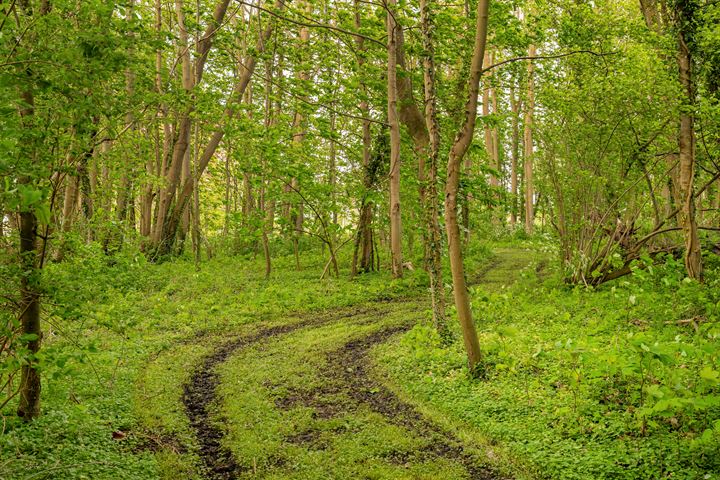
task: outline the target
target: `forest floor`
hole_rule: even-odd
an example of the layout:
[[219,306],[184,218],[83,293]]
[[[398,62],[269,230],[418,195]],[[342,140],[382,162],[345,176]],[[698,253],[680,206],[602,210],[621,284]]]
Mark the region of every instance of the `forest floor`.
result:
[[[296,271],[293,257],[277,257],[272,279],[263,280],[261,259],[218,256],[197,268],[184,259],[155,266],[143,263],[142,256],[127,251],[109,261],[101,251],[80,252],[76,259],[47,267],[48,305],[63,306],[55,318],[48,309],[44,347],[43,415],[29,425],[14,417],[11,405],[1,411],[0,480],[77,479],[218,480],[253,477],[271,479],[558,479],[563,480],[630,479],[720,479],[716,417],[711,395],[717,383],[713,346],[719,337],[712,308],[720,304],[718,284],[702,286],[685,281],[681,263],[658,266],[597,289],[565,285],[549,265],[555,252],[541,240],[512,241],[508,243],[471,243],[466,260],[472,304],[484,357],[480,380],[470,377],[452,302],[447,307],[455,342],[443,344],[431,326],[425,272],[410,272],[401,280],[392,280],[386,272],[318,280],[325,261],[320,252],[303,256],[303,269]],[[694,397],[696,413],[657,411],[658,399],[670,398],[685,406]],[[704,318],[700,326],[682,321],[687,318]]]

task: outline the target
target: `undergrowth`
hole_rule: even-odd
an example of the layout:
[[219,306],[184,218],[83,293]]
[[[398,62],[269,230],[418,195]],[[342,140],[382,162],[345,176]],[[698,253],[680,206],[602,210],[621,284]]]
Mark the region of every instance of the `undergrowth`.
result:
[[[638,264],[634,275],[597,289],[564,286],[555,279],[540,281],[535,264],[524,270],[521,281],[508,288],[484,284],[472,290],[472,303],[478,319],[480,340],[484,351],[481,379],[469,379],[460,342],[446,348],[432,329],[418,325],[398,343],[381,346],[377,362],[387,368],[399,390],[432,411],[482,435],[488,445],[499,444],[508,450],[529,477],[567,479],[705,479],[720,478],[720,354],[718,317],[720,310],[720,292],[716,279],[702,285],[684,278],[682,265],[669,257],[662,265]],[[718,264],[709,266],[708,279],[717,278]],[[495,273],[511,279],[509,271]]]

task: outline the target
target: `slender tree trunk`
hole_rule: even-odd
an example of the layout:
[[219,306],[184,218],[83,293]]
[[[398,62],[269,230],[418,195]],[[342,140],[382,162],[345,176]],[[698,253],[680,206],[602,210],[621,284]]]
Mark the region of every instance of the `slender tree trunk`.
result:
[[391,270],[394,278],[401,278],[403,273],[401,208],[400,203],[400,149],[401,143],[399,123],[397,108],[397,55],[396,24],[393,9],[396,4],[396,0],[388,0],[388,11],[386,20],[388,41],[387,47],[388,57],[387,73],[388,119],[390,134],[390,219],[391,245]]
[[[495,182],[495,186],[500,186],[502,183],[502,173],[503,169],[502,160],[500,157],[500,151],[499,130],[496,123],[491,129],[492,147],[492,154],[493,168],[498,172],[496,176],[494,174]],[[490,91],[490,99],[492,107],[492,112],[496,117],[499,111],[498,106],[498,89],[493,85]],[[494,55],[491,60],[493,63],[496,61]]]
[[435,69],[433,36],[434,18],[432,9],[434,0],[420,0],[421,26],[423,38],[423,68],[425,103],[425,118],[430,144],[430,150],[427,165],[427,185],[424,208],[426,225],[429,230],[428,235],[427,264],[430,282],[433,322],[436,329],[443,339],[448,339],[450,335],[445,312],[445,298],[441,255],[442,239],[439,221],[438,204],[437,174],[440,142],[440,133],[437,118],[437,102],[435,86]]
[[[299,239],[302,234],[304,221],[304,206],[302,200],[298,200],[291,208],[291,222],[294,226],[293,239],[293,246],[296,262],[296,268],[300,270],[299,249]],[[294,116],[292,128],[293,134],[292,144],[300,157],[306,133],[305,119],[299,108],[297,108]],[[301,46],[301,63],[305,58],[305,51],[310,39],[310,29],[306,26],[301,26],[299,33],[299,38]],[[310,78],[309,72],[303,68],[298,71],[297,77],[300,84],[304,84],[308,82]],[[305,13],[309,15],[311,11],[311,6],[309,2],[301,0],[300,7]],[[291,178],[291,188],[297,191],[300,187],[297,177]]]
[[159,133],[157,133],[154,139],[155,149],[155,154],[154,158],[148,158],[145,164],[146,183],[143,188],[140,203],[140,223],[139,230],[140,234],[144,239],[150,236],[152,225],[152,206],[154,194],[154,183],[152,179],[155,174],[155,166],[159,164],[160,154],[161,154],[158,139]]
[[[22,267],[20,290],[20,322],[22,335],[28,339],[26,345],[29,352],[29,358],[23,365],[21,371],[20,398],[17,414],[26,420],[31,420],[40,415],[41,381],[37,355],[40,349],[42,334],[40,320],[40,270],[38,265],[37,236],[38,222],[33,205],[23,206],[20,212],[20,260]],[[20,111],[24,129],[28,132],[34,128],[33,121],[35,104],[32,86],[28,85],[21,97],[24,104]],[[35,163],[36,153],[33,144],[32,135],[28,134],[26,141],[21,143],[27,162]],[[32,180],[26,176],[20,179],[21,184],[32,185]]]
[[[262,233],[262,245],[265,264],[265,280],[269,279],[272,271],[272,263],[269,242],[269,234],[272,232],[275,212],[275,200],[267,200],[267,192],[270,187],[270,182],[263,177],[262,180],[262,187],[260,193],[260,203],[259,207],[265,216],[263,220]],[[275,58],[274,53],[270,58],[265,61],[265,89],[264,122],[265,130],[267,133],[274,124],[273,107],[272,103],[273,83],[274,66]],[[263,171],[267,171],[267,159],[263,157]],[[276,108],[279,112],[280,107]]]
[[[158,115],[162,120],[163,131],[162,140],[162,149],[160,149],[159,134],[157,132],[156,152],[154,165],[149,159],[145,172],[157,178],[165,177],[168,167],[168,162],[173,136],[172,126],[168,117],[168,106],[161,101],[158,106]],[[158,222],[160,208],[164,201],[164,188],[157,186],[156,182],[152,182],[146,188],[146,214],[145,225],[146,231],[145,235],[152,244],[158,235],[157,230],[161,228],[161,222]],[[155,53],[155,91],[159,98],[163,93],[163,85],[162,81],[163,63],[162,49],[158,48]],[[155,0],[155,33],[161,36],[163,23],[162,12],[162,0]],[[153,209],[153,200],[155,200],[155,208]]]
[[513,81],[510,93],[511,111],[511,188],[511,224],[514,228],[517,223],[518,205],[518,177],[519,143],[519,118],[520,102],[515,93],[515,86]]
[[[182,54],[182,82],[185,95],[190,99],[189,104],[179,115],[177,134],[173,147],[169,168],[166,175],[166,187],[161,190],[158,205],[156,226],[153,237],[156,253],[162,255],[170,253],[180,223],[192,191],[193,180],[188,178],[181,182],[182,167],[185,163],[185,156],[190,143],[191,121],[191,115],[194,109],[192,89],[201,82],[205,66],[214,37],[217,30],[224,20],[230,0],[219,0],[213,12],[213,19],[206,28],[205,32],[198,42],[195,63],[191,62],[184,16],[182,0],[176,0],[175,5],[179,31],[179,42]],[[179,194],[178,189],[181,184],[190,186],[187,195],[183,199]]]
[[[528,60],[527,69],[528,78],[527,81],[527,107],[525,112],[524,125],[524,171],[525,193],[525,232],[532,235],[534,223],[534,207],[533,162],[534,152],[532,131],[533,127],[533,120],[535,103],[534,98],[534,65],[532,60]],[[528,55],[530,57],[534,57],[536,53],[536,46],[530,45]]]
[[227,151],[225,157],[224,173],[225,175],[225,190],[224,213],[223,236],[228,237],[231,212],[231,187],[232,183],[230,167],[230,157],[231,159],[230,151]]
[[200,133],[199,126],[196,122],[194,126],[193,157],[192,165],[193,169],[192,173],[193,189],[192,229],[192,240],[195,264],[198,269],[201,258],[202,235],[201,226],[200,197],[199,177],[197,173],[199,157]]
[[[369,105],[367,101],[368,91],[364,80],[365,74],[364,68],[365,60],[363,55],[366,50],[364,39],[360,37],[355,37],[357,51],[364,53],[358,56],[358,68],[360,79],[361,100],[359,106],[362,117],[362,136],[363,152],[362,156],[363,174],[363,186],[365,190],[362,196],[359,214],[358,225],[351,268],[351,276],[355,276],[358,271],[358,254],[360,250],[360,271],[365,272],[374,270],[374,261],[375,255],[373,250],[372,231],[372,222],[374,215],[374,206],[368,195],[370,189],[374,188],[373,179],[370,171],[371,157],[371,127],[369,119]],[[361,28],[361,19],[360,0],[354,0],[354,26],[358,32]]]
[[[396,76],[397,94],[397,110],[399,123],[405,126],[413,142],[413,147],[418,163],[417,167],[418,189],[420,205],[424,206],[426,202],[426,194],[428,178],[426,162],[430,156],[429,145],[430,139],[424,116],[414,97],[412,82],[412,73],[406,64],[404,48],[404,35],[402,25],[396,24],[395,33],[396,46],[395,46],[397,67],[400,74]],[[429,240],[428,233],[425,229],[421,229],[421,236],[423,244],[423,258],[424,268],[428,270],[429,252]],[[414,252],[414,230],[410,229],[408,239],[409,251]]]
[[[692,74],[692,59],[682,27],[678,33],[678,47],[677,62],[679,73],[679,79],[683,89],[683,103],[680,113],[680,118],[678,139],[679,153],[679,190],[681,206],[679,218],[679,223],[683,230],[685,239],[685,265],[688,277],[701,281],[703,277],[703,270],[700,244],[696,219],[694,183],[695,169],[695,142],[693,113],[689,110],[694,102],[694,88]],[[690,15],[686,12],[680,11],[680,15],[684,21],[689,20]]]
[[[190,215],[190,208],[186,208],[182,215],[178,232],[177,253],[181,255],[184,250],[186,240],[190,231],[191,220]],[[194,168],[191,165],[191,149],[188,147],[184,156],[181,174],[181,183],[191,179],[191,170]]]
[[458,317],[461,327],[470,370],[474,372],[482,357],[476,330],[473,320],[464,269],[461,238],[457,215],[459,183],[462,161],[472,141],[476,122],[479,87],[487,36],[488,10],[489,0],[479,0],[477,8],[477,18],[475,40],[469,82],[468,100],[465,106],[465,116],[462,128],[458,133],[451,148],[448,161],[445,208],[446,227],[448,238],[448,245],[455,303]]
[[328,183],[330,188],[331,220],[333,225],[337,225],[338,217],[336,198],[337,174],[337,153],[336,144],[334,139],[336,132],[336,116],[333,110],[330,114],[330,127],[331,139],[329,145]]
[[[484,137],[486,154],[489,160],[489,166],[493,169],[497,169],[495,154],[495,149],[493,131],[490,125],[486,123],[484,126]],[[492,95],[491,74],[487,73],[484,77],[482,108],[482,113],[483,117],[489,117],[490,113],[495,113],[491,110],[492,100]],[[486,50],[483,62],[486,66],[492,64],[492,54]],[[490,184],[493,188],[498,186],[498,178],[493,173],[490,177]]]
[[[236,112],[236,103],[241,100],[254,72],[257,61],[257,56],[249,56],[245,62],[246,69],[242,76],[237,80],[223,113],[224,120],[211,135],[198,160],[197,175],[200,178],[212,159],[225,134],[224,124],[232,120]],[[177,198],[163,225],[163,232],[162,239],[156,247],[156,254],[163,255],[168,254],[174,241],[181,216],[192,195],[195,183],[192,179],[184,183],[178,191]],[[262,54],[274,28],[271,22],[261,34],[255,49],[258,54]],[[280,10],[285,4],[282,0],[278,0],[275,5]],[[202,45],[207,35],[198,43]],[[199,78],[198,73],[195,80]],[[203,61],[200,65],[204,65]]]

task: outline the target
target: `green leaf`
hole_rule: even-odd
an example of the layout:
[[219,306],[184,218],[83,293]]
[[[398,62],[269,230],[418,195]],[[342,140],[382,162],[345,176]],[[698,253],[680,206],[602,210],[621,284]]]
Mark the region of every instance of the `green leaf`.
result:
[[705,366],[704,368],[700,370],[699,374],[701,378],[707,381],[712,383],[716,383],[720,382],[720,372],[713,369],[709,366]]
[[36,334],[32,333],[25,333],[27,334],[23,334],[18,338],[23,342],[28,342],[35,341],[40,337]]
[[49,205],[44,202],[38,205],[35,210],[35,214],[40,225],[49,225],[51,221],[52,217]]

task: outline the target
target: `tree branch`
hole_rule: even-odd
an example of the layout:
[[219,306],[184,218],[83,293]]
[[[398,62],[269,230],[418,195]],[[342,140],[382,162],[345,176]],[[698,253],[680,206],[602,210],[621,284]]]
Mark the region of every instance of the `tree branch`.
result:
[[308,23],[282,16],[266,8],[240,0],[238,3],[243,4],[267,13],[279,19],[293,24],[310,28],[320,28],[334,31],[364,39],[377,44],[383,47],[386,47],[384,43],[374,38],[356,32],[352,32],[341,28],[330,25],[320,23],[313,20],[309,19],[311,23]]
[[594,56],[602,57],[617,54],[618,52],[601,53],[588,50],[579,50],[575,51],[552,55],[547,55],[525,56],[512,58],[489,66],[482,70],[483,74],[495,68],[506,64],[524,60],[534,60],[555,59],[562,58],[578,54],[588,54]]

